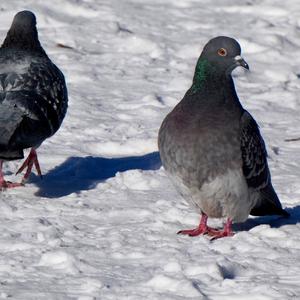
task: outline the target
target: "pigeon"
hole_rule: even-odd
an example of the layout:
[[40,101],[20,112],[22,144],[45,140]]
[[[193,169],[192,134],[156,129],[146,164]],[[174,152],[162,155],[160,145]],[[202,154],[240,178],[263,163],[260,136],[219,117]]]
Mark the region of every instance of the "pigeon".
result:
[[[234,84],[231,74],[234,69],[239,66],[249,70],[249,66],[241,56],[241,47],[235,39],[223,35],[210,40],[205,46],[199,58],[196,66],[192,85],[183,98],[165,118],[159,130],[158,143],[162,164],[167,173],[180,193],[201,215],[199,226],[195,229],[178,231],[178,233],[193,236],[208,234],[213,239],[234,235],[232,228],[232,222],[243,222],[248,218],[249,214],[257,216],[270,215],[280,215],[285,217],[289,215],[282,207],[277,195],[272,185],[270,173],[268,166],[266,148],[257,123],[248,111],[243,108],[236,93]],[[208,218],[227,218],[223,229],[214,229],[207,225]]]
[[[29,11],[21,11],[16,14],[13,20],[12,24],[0,49],[0,188],[9,188],[23,185],[28,178],[34,165],[39,175],[42,176],[40,167],[37,156],[36,150],[42,143],[46,139],[53,135],[59,128],[64,118],[67,109],[68,97],[66,85],[63,73],[50,60],[39,42],[35,15]],[[27,168],[21,183],[14,183],[5,181],[2,169],[3,161],[15,160],[24,158],[24,149],[31,148],[29,155],[17,172],[18,174]]]

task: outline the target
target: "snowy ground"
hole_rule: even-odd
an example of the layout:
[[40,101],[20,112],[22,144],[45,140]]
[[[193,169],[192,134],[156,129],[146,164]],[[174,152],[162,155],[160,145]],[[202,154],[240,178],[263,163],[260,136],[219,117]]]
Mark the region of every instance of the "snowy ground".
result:
[[[51,58],[64,72],[68,83],[70,102],[67,116],[59,132],[40,147],[39,154],[41,165],[45,175],[43,181],[33,175],[26,187],[1,192],[0,203],[0,298],[29,300],[38,299],[57,300],[73,299],[88,300],[97,299],[159,300],[200,299],[222,300],[242,299],[247,300],[300,299],[300,141],[285,141],[300,137],[300,11],[300,1],[250,0],[246,1],[208,0],[12,0],[0,2],[0,39],[3,40],[15,13],[23,8],[36,12],[41,42]],[[249,74],[240,69],[235,72],[235,81],[242,104],[257,118],[268,147],[274,184],[283,204],[292,215],[288,221],[276,218],[251,218],[243,224],[234,225],[237,233],[234,237],[211,242],[205,237],[193,238],[175,235],[178,230],[196,225],[199,217],[176,192],[160,165],[156,142],[158,129],[165,115],[180,100],[191,83],[195,64],[203,46],[209,39],[218,35],[226,35],[236,37],[242,46],[244,57],[252,68]],[[5,164],[7,178],[13,180],[19,161]],[[213,225],[221,227],[221,220],[212,220]],[[72,48],[58,47],[58,43]]]

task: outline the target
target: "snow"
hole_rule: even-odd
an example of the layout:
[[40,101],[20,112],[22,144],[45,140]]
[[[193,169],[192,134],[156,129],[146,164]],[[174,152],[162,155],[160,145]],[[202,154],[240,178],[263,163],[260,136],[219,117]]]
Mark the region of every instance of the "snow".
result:
[[[40,40],[47,53],[65,74],[70,95],[69,110],[62,126],[55,136],[44,142],[38,150],[39,157],[44,176],[43,180],[32,174],[27,186],[1,192],[0,203],[0,299],[95,300],[101,299],[156,300],[203,299],[207,300],[242,299],[272,300],[277,299],[298,299],[300,295],[300,183],[300,152],[299,113],[300,71],[299,38],[300,2],[296,0],[281,1],[193,0],[122,0],[13,0],[0,2],[0,39],[3,40],[16,12],[25,9],[31,9],[37,17]],[[249,218],[246,222],[234,225],[236,236],[211,242],[205,237],[193,238],[175,235],[178,230],[195,227],[200,217],[177,193],[160,164],[157,148],[157,133],[163,118],[182,97],[191,83],[196,61],[205,42],[218,35],[228,35],[236,38],[242,46],[242,55],[249,65],[251,71],[235,70],[234,77],[238,94],[244,106],[254,115],[260,126],[267,145],[273,182],[283,205],[292,214],[289,220],[273,217]],[[6,179],[21,180],[13,174],[22,161],[14,161],[5,164]],[[222,220],[209,220],[212,226],[222,226]]]

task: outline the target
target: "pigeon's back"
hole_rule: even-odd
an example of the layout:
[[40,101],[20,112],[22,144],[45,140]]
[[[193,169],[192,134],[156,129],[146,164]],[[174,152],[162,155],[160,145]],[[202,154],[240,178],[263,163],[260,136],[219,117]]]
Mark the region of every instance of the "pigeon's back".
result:
[[[15,151],[20,152],[26,148],[39,146],[44,140],[54,134],[59,128],[66,113],[68,99],[67,90],[64,77],[61,71],[52,63],[39,43],[35,23],[35,17],[30,11],[24,11],[17,14],[14,19],[13,23],[0,50],[0,157],[11,159],[21,157],[23,155],[11,154]],[[8,152],[12,153],[8,156],[3,153]]]

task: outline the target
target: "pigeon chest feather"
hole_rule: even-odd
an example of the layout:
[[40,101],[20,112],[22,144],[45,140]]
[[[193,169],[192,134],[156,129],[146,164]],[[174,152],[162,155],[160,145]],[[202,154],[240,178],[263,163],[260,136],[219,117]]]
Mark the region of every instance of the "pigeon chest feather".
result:
[[240,169],[228,169],[226,173],[218,175],[213,178],[207,178],[207,181],[200,187],[192,183],[185,183],[180,176],[176,175],[171,176],[171,179],[179,192],[188,202],[199,211],[205,213],[208,217],[217,218],[228,217],[235,221],[241,222],[246,220],[251,210],[255,206],[258,196],[254,193],[250,193],[246,182]]
[[224,174],[228,168],[241,168],[242,164],[240,152],[239,127],[239,123],[231,120],[227,120],[222,116],[213,116],[194,119],[190,120],[182,120],[178,118],[167,119],[160,132],[160,150],[163,164],[168,172],[180,175],[185,182],[197,181],[197,186],[201,186],[207,179],[215,177],[219,173]]

